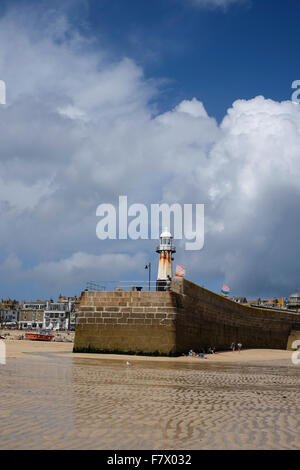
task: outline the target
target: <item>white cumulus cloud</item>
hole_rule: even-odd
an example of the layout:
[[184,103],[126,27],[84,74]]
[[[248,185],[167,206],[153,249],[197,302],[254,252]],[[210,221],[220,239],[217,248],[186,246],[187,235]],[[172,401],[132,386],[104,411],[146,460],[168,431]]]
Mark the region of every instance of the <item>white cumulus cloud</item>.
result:
[[0,264],[1,296],[18,291],[22,296],[39,297],[41,293],[82,288],[88,280],[128,277],[139,279],[145,277],[144,267],[155,248],[155,242],[99,241],[96,236],[96,208],[101,203],[117,203],[119,195],[128,195],[129,203],[205,203],[205,245],[201,252],[186,252],[179,241],[176,259],[187,267],[188,277],[203,284],[214,279],[226,280],[234,293],[250,295],[287,295],[296,288],[300,274],[297,260],[299,223],[298,210],[300,199],[300,108],[291,102],[276,102],[259,96],[251,100],[237,100],[227,112],[221,124],[207,114],[204,103],[199,99],[186,99],[168,111],[155,116],[151,102],[159,100],[159,90],[155,82],[145,79],[142,68],[129,58],[115,60],[104,50],[94,50],[91,43],[70,28],[66,20],[44,29],[30,19],[12,13],[0,19],[0,64],[7,86],[7,105],[0,107],[0,169],[1,255]]

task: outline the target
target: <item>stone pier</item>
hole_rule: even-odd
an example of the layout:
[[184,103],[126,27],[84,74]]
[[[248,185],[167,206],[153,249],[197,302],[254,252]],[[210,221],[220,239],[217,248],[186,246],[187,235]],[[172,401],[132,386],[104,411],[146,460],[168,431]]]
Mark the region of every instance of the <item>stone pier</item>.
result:
[[114,292],[84,291],[81,296],[74,346],[74,352],[102,352],[165,355],[178,355],[191,349],[198,350],[202,347],[214,346],[219,350],[228,349],[232,342],[241,342],[246,348],[259,348],[286,349],[290,335],[300,330],[300,315],[296,313],[249,307],[231,301],[186,280],[181,278],[173,278],[171,290],[163,292],[118,291]]

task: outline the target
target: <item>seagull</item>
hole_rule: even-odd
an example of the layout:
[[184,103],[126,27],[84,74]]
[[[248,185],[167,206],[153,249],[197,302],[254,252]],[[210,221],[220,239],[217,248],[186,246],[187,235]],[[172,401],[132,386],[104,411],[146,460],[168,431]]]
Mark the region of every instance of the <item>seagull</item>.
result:
[[129,366],[133,365],[128,361],[126,361],[126,365]]

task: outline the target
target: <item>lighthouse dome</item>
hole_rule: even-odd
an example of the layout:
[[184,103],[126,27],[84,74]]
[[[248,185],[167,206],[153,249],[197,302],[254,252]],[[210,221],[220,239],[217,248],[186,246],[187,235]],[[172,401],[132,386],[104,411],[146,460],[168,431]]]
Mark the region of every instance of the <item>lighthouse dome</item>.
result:
[[160,238],[171,238],[172,236],[168,229],[169,228],[164,228],[162,234],[161,232]]

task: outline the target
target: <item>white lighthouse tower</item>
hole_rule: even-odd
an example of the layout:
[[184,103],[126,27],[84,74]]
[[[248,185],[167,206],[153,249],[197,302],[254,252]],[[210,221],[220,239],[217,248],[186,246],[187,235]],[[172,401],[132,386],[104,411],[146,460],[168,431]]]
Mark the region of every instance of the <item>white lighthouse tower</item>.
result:
[[173,237],[166,227],[160,235],[160,244],[157,248],[156,252],[160,254],[159,264],[158,269],[157,286],[157,290],[164,290],[168,276],[172,277],[172,261],[173,259],[172,254],[177,251],[173,245]]

